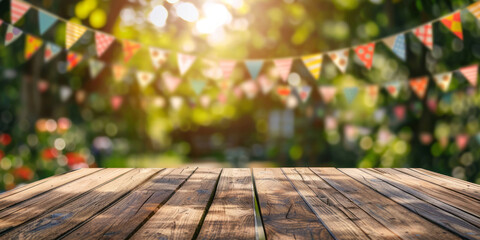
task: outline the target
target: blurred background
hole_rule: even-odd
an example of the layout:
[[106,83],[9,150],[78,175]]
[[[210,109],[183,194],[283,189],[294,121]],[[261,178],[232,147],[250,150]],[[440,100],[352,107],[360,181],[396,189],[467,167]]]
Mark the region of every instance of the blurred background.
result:
[[[178,73],[175,54],[169,54],[163,67],[157,71],[151,62],[148,48],[142,48],[128,63],[128,69],[139,69],[155,72],[154,82],[146,88],[138,87],[134,71],[129,70],[121,81],[116,81],[110,70],[104,70],[94,77],[90,74],[88,61],[82,61],[71,71],[65,71],[66,52],[45,64],[42,52],[25,61],[23,40],[0,46],[0,189],[11,189],[19,185],[82,167],[176,167],[187,166],[241,167],[314,166],[352,167],[420,167],[480,184],[480,95],[477,87],[472,86],[460,75],[455,72],[449,91],[443,92],[431,81],[424,99],[420,99],[405,86],[394,99],[382,88],[376,100],[371,102],[366,92],[360,92],[352,103],[339,93],[331,103],[325,103],[316,88],[323,84],[341,88],[345,86],[381,85],[393,80],[408,81],[409,76],[420,76],[449,71],[480,62],[480,24],[469,11],[461,11],[464,38],[463,42],[440,23],[434,23],[434,45],[431,51],[410,33],[406,33],[407,62],[397,58],[385,44],[377,43],[372,70],[367,70],[351,51],[346,74],[341,73],[329,57],[324,56],[321,74],[317,80],[312,77],[300,59],[295,59],[287,82],[290,86],[300,81],[313,88],[307,101],[281,99],[275,89],[249,79],[249,74],[242,61],[246,59],[269,59],[304,55],[351,47],[407,30],[474,3],[469,0],[199,0],[192,1],[172,0],[28,0],[30,4],[69,21],[111,34],[118,39],[134,40],[146,46],[188,53],[204,59],[232,59],[238,61],[230,79],[220,84],[211,75],[208,61],[196,61],[184,76]],[[95,56],[95,39],[93,31],[87,31],[71,49],[87,56]],[[41,37],[61,46],[65,44],[65,24],[59,21]],[[14,25],[26,32],[37,32],[37,12],[30,11]],[[111,64],[123,61],[122,45],[116,41],[100,59]],[[271,61],[266,61],[260,73],[275,87],[281,81]],[[162,79],[166,74],[178,76],[182,81],[174,91],[166,91]],[[0,2],[0,19],[10,21],[10,1],[4,0]],[[189,85],[199,79],[206,83],[201,94],[196,94]],[[0,26],[0,42],[4,42],[7,25]]]

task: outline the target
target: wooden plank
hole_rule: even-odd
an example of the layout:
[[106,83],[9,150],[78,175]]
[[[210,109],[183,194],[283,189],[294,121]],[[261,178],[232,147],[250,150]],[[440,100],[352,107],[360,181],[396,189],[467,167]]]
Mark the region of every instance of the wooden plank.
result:
[[282,172],[281,169],[269,168],[271,169],[259,169],[255,168],[253,171],[258,200],[265,230],[267,238],[274,239],[333,239],[331,235],[317,217],[307,205]]
[[427,170],[421,169],[415,169],[398,168],[394,169],[418,178],[435,184],[454,191],[461,194],[480,200],[480,185],[475,184],[451,177],[436,173]]
[[221,169],[198,169],[176,193],[132,236],[132,239],[192,239],[197,229],[206,210],[207,206],[213,195]]
[[197,239],[255,239],[256,235],[255,223],[254,200],[252,177],[250,169],[242,168],[225,168],[222,172],[213,202],[207,214]]
[[157,174],[147,182],[113,205],[103,212],[97,215],[88,222],[67,235],[63,239],[127,239],[138,227],[164,204],[177,188],[181,186],[195,170],[197,168],[184,168],[182,169],[167,169]]
[[397,187],[429,203],[445,210],[453,214],[470,222],[480,228],[480,201],[455,192],[437,185],[414,177],[399,171],[392,169],[369,169],[368,172],[378,178],[383,177],[382,180],[387,181],[392,185],[399,185]]
[[332,168],[311,168],[316,174],[349,199],[381,223],[399,236],[404,239],[460,239],[447,231],[426,220],[391,200],[348,176],[336,169]]
[[45,194],[43,194],[0,211],[0,232],[3,232],[11,228],[19,225],[40,215],[48,212],[62,205],[71,201],[102,184],[123,174],[132,169],[103,169],[92,174],[69,183],[55,189]]
[[1,237],[7,239],[50,239],[57,238],[68,231],[104,209],[152,176],[160,170],[158,169],[134,169],[103,185],[64,206],[58,208],[47,214],[41,216],[6,233]]
[[467,239],[480,239],[480,229],[465,221],[449,213],[415,197],[371,175],[358,169],[339,169],[343,172],[360,182],[368,186],[406,208],[419,215]]
[[313,181],[305,180],[309,173],[304,172],[301,176],[294,168],[282,168],[282,170],[289,180],[290,180],[297,191],[304,200],[314,212],[321,221],[329,230],[336,239],[371,239],[346,215],[339,209],[334,206],[331,206],[321,200],[311,188],[312,182]]
[[0,210],[2,210],[23,201],[27,200],[36,196],[47,192],[53,189],[93,173],[98,171],[101,169],[95,169],[87,168],[71,172],[67,174],[53,176],[44,180],[37,184],[34,182],[32,186],[27,185],[25,189],[21,188],[17,191],[5,193],[0,200]]

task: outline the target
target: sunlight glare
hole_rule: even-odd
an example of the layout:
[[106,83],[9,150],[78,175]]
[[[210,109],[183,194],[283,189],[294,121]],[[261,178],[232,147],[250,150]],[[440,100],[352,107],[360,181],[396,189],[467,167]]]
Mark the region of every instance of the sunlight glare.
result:
[[153,24],[158,27],[163,27],[166,25],[166,21],[168,17],[168,12],[165,7],[161,6],[163,5],[159,5],[153,8],[153,9],[148,16],[149,21]]
[[179,17],[188,22],[195,22],[199,17],[199,13],[197,8],[191,3],[183,2],[179,2],[179,3],[175,5],[176,13]]
[[214,32],[224,25],[231,23],[232,19],[232,15],[228,10],[225,5],[211,2],[207,2],[203,4],[202,8],[205,18],[200,19],[196,24],[196,29],[197,27],[198,32],[205,34],[210,34]]

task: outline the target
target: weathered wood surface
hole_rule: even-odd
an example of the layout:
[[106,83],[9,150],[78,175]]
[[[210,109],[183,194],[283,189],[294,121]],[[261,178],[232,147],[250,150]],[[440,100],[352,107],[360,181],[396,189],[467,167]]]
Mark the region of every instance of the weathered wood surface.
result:
[[229,239],[257,239],[260,235],[269,239],[480,239],[480,186],[475,184],[421,169],[356,169],[310,168],[224,169],[187,168],[174,169],[83,169],[44,179],[4,193],[0,195],[0,239]]

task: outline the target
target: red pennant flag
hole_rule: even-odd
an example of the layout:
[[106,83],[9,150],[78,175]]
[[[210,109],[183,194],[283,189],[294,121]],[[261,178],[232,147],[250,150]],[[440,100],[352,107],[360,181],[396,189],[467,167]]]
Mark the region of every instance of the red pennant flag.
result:
[[409,82],[410,86],[417,96],[422,99],[424,98],[428,85],[428,77],[422,77],[418,78],[415,78],[410,80]]
[[11,23],[14,24],[20,19],[23,17],[26,12],[30,9],[30,5],[27,4],[19,1],[13,0],[11,0]]
[[477,86],[478,70],[478,65],[472,65],[470,66],[464,67],[459,69],[459,70],[472,86],[476,87]]
[[440,20],[443,25],[445,26],[453,33],[462,40],[463,40],[463,36],[461,20],[460,11],[458,11],[448,16],[443,18]]
[[122,45],[123,43],[124,61],[126,63],[128,63],[133,56],[140,50],[141,46],[139,43],[134,42],[126,40],[123,40]]
[[394,107],[394,111],[395,115],[399,121],[401,121],[405,118],[406,112],[406,107],[402,105],[399,105]]
[[355,49],[355,51],[360,60],[362,61],[367,69],[371,69],[372,64],[373,62],[373,58],[375,46],[375,43],[372,43],[374,42],[363,45],[357,46]]
[[430,23],[428,24],[426,24],[417,28],[412,31],[417,38],[427,47],[430,49],[434,48],[433,47],[433,35],[432,24]]
[[100,57],[101,57],[106,50],[107,50],[114,40],[115,38],[112,36],[99,32],[95,32],[95,37],[97,56]]

